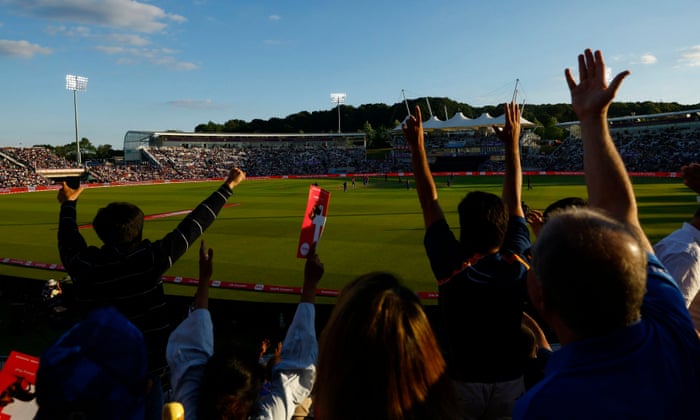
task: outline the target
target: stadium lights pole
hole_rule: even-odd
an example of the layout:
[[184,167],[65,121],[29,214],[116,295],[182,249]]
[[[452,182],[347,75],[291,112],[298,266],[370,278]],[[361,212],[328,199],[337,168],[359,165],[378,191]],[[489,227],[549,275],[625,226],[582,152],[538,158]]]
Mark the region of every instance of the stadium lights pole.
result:
[[78,164],[82,165],[81,155],[79,141],[78,121],[77,100],[77,91],[86,91],[88,79],[85,77],[75,75],[67,74],[66,77],[66,89],[73,91],[74,104],[75,128],[76,154]]
[[336,104],[338,115],[338,133],[341,133],[341,126],[340,109],[340,105],[345,103],[346,93],[332,93],[331,92],[330,97],[333,103]]

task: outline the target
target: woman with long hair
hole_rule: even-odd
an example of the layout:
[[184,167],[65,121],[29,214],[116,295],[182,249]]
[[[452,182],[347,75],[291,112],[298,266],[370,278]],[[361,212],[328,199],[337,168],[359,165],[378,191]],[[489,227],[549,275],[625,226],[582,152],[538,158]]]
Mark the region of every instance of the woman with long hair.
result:
[[445,361],[426,315],[416,294],[402,285],[393,274],[378,272],[364,275],[349,283],[342,291],[320,338],[318,369],[314,396],[315,414],[318,419],[442,419],[457,418],[452,384],[447,375]]

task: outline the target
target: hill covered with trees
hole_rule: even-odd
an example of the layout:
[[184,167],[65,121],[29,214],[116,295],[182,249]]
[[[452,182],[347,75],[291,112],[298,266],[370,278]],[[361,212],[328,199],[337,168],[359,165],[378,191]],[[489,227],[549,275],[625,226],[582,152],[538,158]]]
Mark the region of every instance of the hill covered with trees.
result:
[[[272,118],[268,120],[254,119],[248,122],[238,119],[232,119],[222,123],[210,122],[197,125],[193,131],[205,133],[309,133],[336,132],[338,125],[338,111],[335,107],[329,110],[317,111],[301,111],[283,118]],[[367,104],[356,107],[349,105],[340,105],[341,128],[343,132],[365,132],[368,136],[369,148],[384,147],[388,144],[390,131],[406,117],[406,106],[402,101],[392,105],[382,104]],[[575,121],[576,117],[570,104],[526,104],[523,117],[537,124],[536,133],[544,139],[560,139],[566,136],[564,131],[555,125],[562,122]],[[475,118],[486,112],[494,116],[502,114],[502,105],[494,105],[475,107],[446,98],[430,98],[429,102],[422,98],[407,101],[412,110],[416,104],[420,106],[424,118],[430,114],[428,106],[438,118],[444,120],[459,112],[470,118]],[[640,115],[682,111],[700,108],[700,104],[690,105],[683,105],[673,102],[668,103],[646,101],[637,102],[613,103],[609,111],[610,118],[634,115]]]

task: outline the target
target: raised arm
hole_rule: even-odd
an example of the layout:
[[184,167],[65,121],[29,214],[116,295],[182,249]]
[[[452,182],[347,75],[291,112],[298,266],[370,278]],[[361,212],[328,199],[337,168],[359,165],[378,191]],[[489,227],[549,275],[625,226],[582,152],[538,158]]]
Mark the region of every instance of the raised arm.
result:
[[87,244],[80,232],[77,223],[77,200],[84,188],[72,189],[64,182],[58,192],[57,199],[60,204],[59,221],[58,232],[57,236],[59,253],[62,263],[67,269],[71,269],[79,260],[78,256],[80,252],[87,248]]
[[286,335],[281,350],[281,361],[274,366],[271,382],[271,392],[258,399],[258,415],[253,418],[260,419],[290,419],[294,413],[295,407],[303,402],[309,396],[314,385],[316,374],[316,362],[318,354],[318,345],[315,330],[315,308],[314,303],[317,286],[324,272],[324,267],[315,251],[313,246],[307,257],[304,273],[304,280],[301,299]]
[[505,110],[505,126],[502,128],[493,126],[495,133],[504,144],[505,150],[505,173],[503,185],[502,197],[510,215],[523,217],[524,214],[521,203],[522,175],[519,148],[519,143],[521,128],[520,107],[514,102],[504,104]]
[[589,205],[603,210],[613,218],[628,225],[637,231],[647,250],[652,251],[651,245],[642,230],[637,213],[637,206],[631,182],[623,162],[614,144],[609,132],[607,120],[608,109],[623,80],[630,72],[624,71],[616,75],[609,85],[606,80],[606,69],[602,53],[598,51],[593,52],[589,48],[578,58],[579,72],[579,83],[575,81],[570,70],[565,69],[565,75],[571,94],[573,107],[580,121],[584,153],[584,170],[589,196]]
[[407,142],[411,155],[413,173],[417,191],[423,214],[425,227],[428,227],[438,220],[444,219],[444,215],[438,201],[437,189],[428,164],[424,143],[424,137],[420,107],[416,106],[415,111],[415,115],[410,115],[402,126],[402,130]]
[[315,246],[314,244],[306,259],[304,274],[304,281],[302,289],[301,300],[302,303],[308,303],[315,304],[316,291],[318,284],[324,273],[324,267],[315,251]]
[[213,273],[213,249],[207,249],[203,239],[200,244],[199,257],[199,281],[194,298],[193,309],[190,313],[172,332],[169,337],[166,349],[166,359],[171,370],[170,379],[173,391],[173,400],[181,403],[184,407],[186,412],[196,412],[199,402],[201,382],[204,375],[205,366],[214,353],[214,336],[212,319],[208,307],[210,281]]
[[155,243],[160,252],[169,258],[162,259],[169,265],[155,268],[164,272],[190,248],[204,231],[209,228],[226,202],[233,194],[232,189],[244,180],[246,174],[238,168],[232,168],[225,182],[221,186],[198,205],[180,222],[176,228],[160,240]]
[[210,283],[213,272],[213,249],[210,248],[207,250],[204,240],[201,240],[199,255],[199,280],[197,289],[194,300],[194,309],[208,309],[209,293]]

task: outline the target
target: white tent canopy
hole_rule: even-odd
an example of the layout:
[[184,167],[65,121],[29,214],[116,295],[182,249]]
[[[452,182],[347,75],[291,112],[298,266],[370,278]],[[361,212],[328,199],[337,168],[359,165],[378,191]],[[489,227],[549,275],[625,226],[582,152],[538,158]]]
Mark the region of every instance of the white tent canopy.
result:
[[[475,128],[490,127],[496,123],[496,119],[488,113],[483,113],[477,118],[472,121],[471,127]],[[501,124],[502,126],[505,121],[504,115]]]
[[438,129],[446,122],[444,122],[437,117],[433,116],[427,120],[423,122],[423,128],[426,129]]
[[[453,117],[446,121],[443,121],[434,116],[422,123],[425,130],[477,130],[481,128],[488,128],[494,125],[499,126],[505,125],[505,113],[497,117],[492,117],[489,113],[484,113],[474,120],[464,116],[461,112],[457,112]],[[521,117],[521,127],[528,128],[535,127],[535,124]],[[401,131],[401,123],[393,130],[396,131]],[[405,118],[402,125],[406,120]]]
[[457,112],[447,121],[441,122],[440,126],[435,128],[442,129],[446,129],[464,127],[469,125],[472,120],[464,115],[462,112]]

